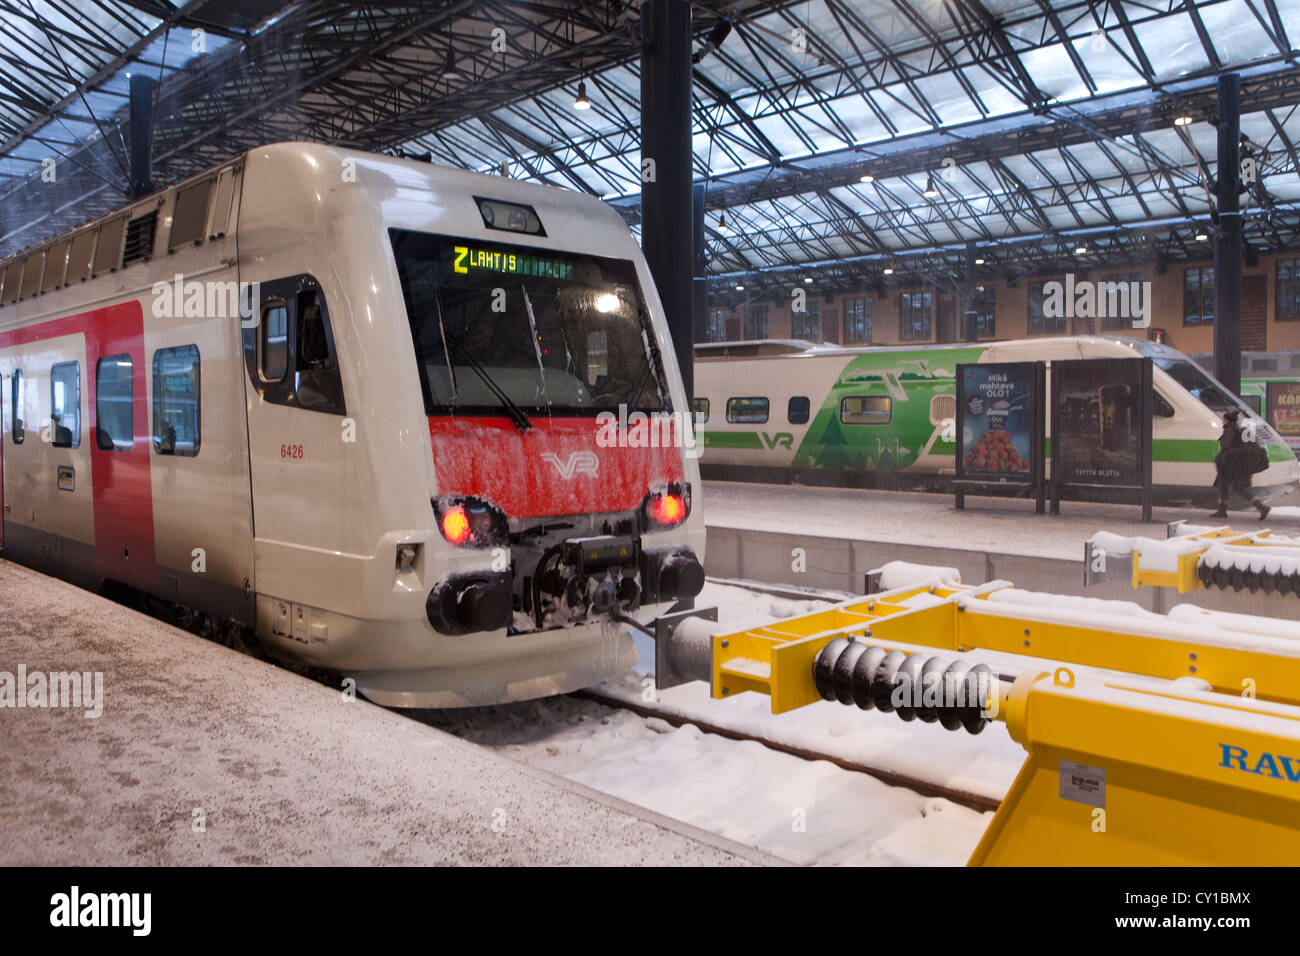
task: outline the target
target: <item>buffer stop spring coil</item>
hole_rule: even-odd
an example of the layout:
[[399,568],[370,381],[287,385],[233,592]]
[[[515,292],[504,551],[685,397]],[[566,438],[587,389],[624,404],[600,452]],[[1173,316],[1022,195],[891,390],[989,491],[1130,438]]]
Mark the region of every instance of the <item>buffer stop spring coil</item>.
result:
[[896,711],[901,719],[908,721],[918,718],[924,722],[937,722],[950,732],[965,728],[971,735],[981,732],[987,723],[986,704],[998,678],[986,664],[973,665],[963,660],[950,662],[942,658],[891,650],[836,637],[824,647],[814,661],[814,681],[820,696],[826,700],[855,705],[864,710],[878,709],[886,713]]

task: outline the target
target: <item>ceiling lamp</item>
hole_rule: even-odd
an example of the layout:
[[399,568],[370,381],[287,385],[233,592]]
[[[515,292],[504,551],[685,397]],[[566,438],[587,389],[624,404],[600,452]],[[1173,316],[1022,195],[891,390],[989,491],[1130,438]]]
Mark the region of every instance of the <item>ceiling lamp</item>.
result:
[[1181,115],[1175,118],[1174,123],[1175,126],[1182,127],[1190,125],[1193,121],[1191,116],[1187,115]]
[[812,284],[813,280],[812,276],[807,276],[802,280],[806,284]]
[[718,222],[718,232],[722,234],[729,234],[730,230],[725,221],[725,214],[720,214]]
[[1208,240],[1208,234],[1204,232],[1198,232],[1195,237],[1196,241],[1204,242]]
[[580,81],[576,98],[573,105],[576,110],[585,110],[590,109],[591,103],[587,96],[585,86],[585,81]]
[[865,183],[869,183],[874,182],[875,178],[872,174],[865,174],[860,177],[860,182]]
[[981,257],[974,260],[976,265],[981,265],[985,264],[985,259]]
[[892,275],[894,272],[893,268],[887,266],[883,271],[883,275]]
[[924,194],[925,197],[931,199],[936,198],[939,194],[932,175],[927,178],[927,185]]
[[735,287],[735,291],[739,292],[743,292],[745,288],[743,284],[737,284]]
[[445,59],[443,74],[443,78],[448,79],[457,79],[461,77],[460,71],[456,67],[454,55],[452,50],[448,48]]
[[1082,255],[1087,252],[1087,248],[1082,245],[1075,247],[1074,252],[1077,255]]

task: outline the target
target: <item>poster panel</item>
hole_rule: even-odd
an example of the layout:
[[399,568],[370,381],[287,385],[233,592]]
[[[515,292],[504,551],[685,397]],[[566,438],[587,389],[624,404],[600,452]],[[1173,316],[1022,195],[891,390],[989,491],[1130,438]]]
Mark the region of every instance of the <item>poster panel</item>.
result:
[[971,480],[1010,480],[1028,482],[1032,481],[1033,432],[1036,420],[1034,401],[1035,370],[1033,363],[989,363],[959,366],[958,410],[959,452],[958,477]]

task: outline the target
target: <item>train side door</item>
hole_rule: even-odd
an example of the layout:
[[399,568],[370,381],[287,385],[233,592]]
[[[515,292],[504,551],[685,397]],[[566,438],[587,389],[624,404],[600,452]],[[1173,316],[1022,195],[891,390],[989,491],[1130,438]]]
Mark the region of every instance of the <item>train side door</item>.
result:
[[330,314],[330,306],[316,278],[303,274],[261,282],[257,324],[243,331],[258,594],[311,601],[314,593],[324,604],[343,582],[328,580],[339,564],[330,558],[342,549],[344,515],[347,505],[339,462],[348,422]]

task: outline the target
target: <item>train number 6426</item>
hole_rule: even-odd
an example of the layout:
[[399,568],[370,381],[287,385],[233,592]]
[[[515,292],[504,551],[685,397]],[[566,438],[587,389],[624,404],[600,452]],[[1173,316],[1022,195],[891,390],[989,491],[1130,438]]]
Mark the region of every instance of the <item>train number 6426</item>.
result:
[[281,444],[280,449],[281,458],[300,459],[304,458],[304,452],[302,444]]

